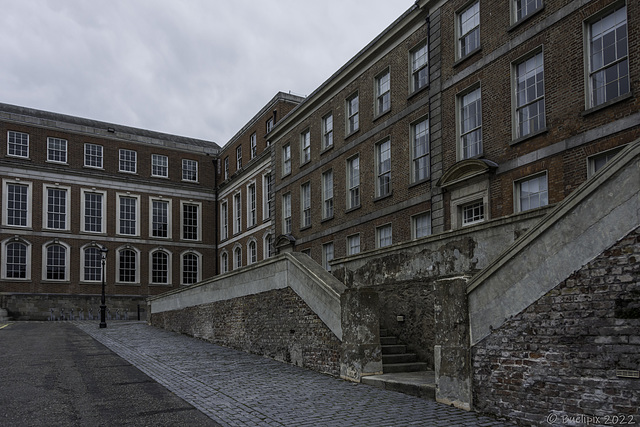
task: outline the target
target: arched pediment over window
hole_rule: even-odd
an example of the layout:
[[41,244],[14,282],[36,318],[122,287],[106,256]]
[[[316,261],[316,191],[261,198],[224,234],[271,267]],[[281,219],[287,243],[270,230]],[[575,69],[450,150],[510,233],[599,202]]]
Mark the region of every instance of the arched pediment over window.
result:
[[278,253],[283,252],[291,252],[295,244],[295,238],[290,234],[284,234],[277,237],[275,243],[275,247]]
[[493,172],[499,166],[495,162],[485,159],[469,159],[458,162],[447,170],[438,181],[436,185],[443,188],[451,187],[476,177]]

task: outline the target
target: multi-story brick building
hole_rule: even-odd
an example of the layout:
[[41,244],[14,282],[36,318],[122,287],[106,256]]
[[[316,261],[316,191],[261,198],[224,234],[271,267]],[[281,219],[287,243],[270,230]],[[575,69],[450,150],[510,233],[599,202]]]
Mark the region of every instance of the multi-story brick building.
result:
[[130,312],[148,296],[193,283],[215,274],[213,265],[206,261],[214,256],[214,228],[204,226],[203,221],[215,213],[214,171],[212,163],[220,149],[215,143],[25,108],[0,104],[0,133],[4,141],[0,149],[0,174],[2,178],[2,219],[0,236],[2,260],[0,283],[3,303],[14,317],[39,317],[69,315],[70,310],[87,315],[98,306],[95,297],[101,293],[102,269],[100,247],[106,247],[106,288],[112,311]]

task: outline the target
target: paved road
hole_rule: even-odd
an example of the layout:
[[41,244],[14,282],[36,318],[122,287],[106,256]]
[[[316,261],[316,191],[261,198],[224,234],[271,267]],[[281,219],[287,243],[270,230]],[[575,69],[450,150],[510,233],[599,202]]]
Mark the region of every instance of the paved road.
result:
[[438,426],[503,426],[507,424],[441,404],[361,384],[356,384],[262,357],[232,350],[196,339],[148,326],[139,322],[110,322],[108,329],[99,329],[96,323],[76,322],[76,325],[124,359],[220,424],[226,426]]
[[36,426],[218,426],[214,421],[156,382],[70,323],[38,322],[19,322],[0,325],[0,425],[9,427]]

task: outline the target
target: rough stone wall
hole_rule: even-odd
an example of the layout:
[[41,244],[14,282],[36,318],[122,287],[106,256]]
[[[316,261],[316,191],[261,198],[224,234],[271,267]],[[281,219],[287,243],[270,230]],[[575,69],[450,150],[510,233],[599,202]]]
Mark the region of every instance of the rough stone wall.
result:
[[337,376],[340,370],[339,366],[341,342],[303,300],[290,287],[207,304],[189,308],[152,314],[152,324],[166,329],[200,338],[221,345],[265,356],[288,363]]
[[631,379],[617,376],[617,370],[628,370],[636,374],[640,369],[640,227],[576,272],[531,306],[507,322],[472,349],[474,402],[476,410],[542,424],[554,419],[560,426],[567,417],[600,416],[600,424],[606,423],[606,418],[617,415],[634,416],[637,423],[640,413],[640,379]]

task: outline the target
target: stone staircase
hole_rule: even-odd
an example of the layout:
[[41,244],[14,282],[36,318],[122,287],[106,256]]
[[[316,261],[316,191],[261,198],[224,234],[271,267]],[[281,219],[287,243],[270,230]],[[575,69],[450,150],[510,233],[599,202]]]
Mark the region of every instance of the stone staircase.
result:
[[383,389],[401,392],[407,394],[423,398],[435,399],[435,373],[428,369],[427,363],[418,361],[416,354],[407,352],[406,345],[399,343],[397,337],[388,335],[387,329],[380,329],[380,341],[382,353],[383,375],[366,376],[361,379],[361,383],[372,385]]

